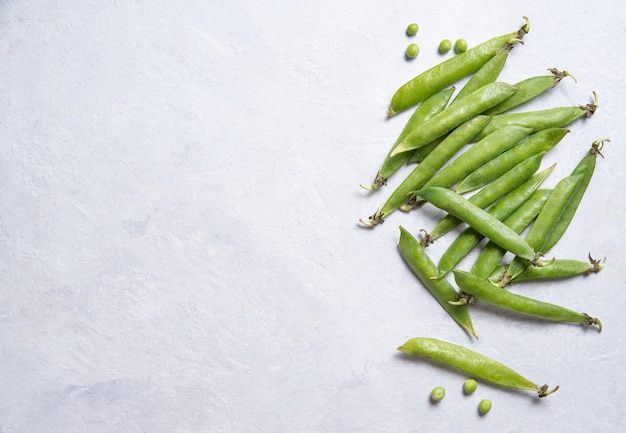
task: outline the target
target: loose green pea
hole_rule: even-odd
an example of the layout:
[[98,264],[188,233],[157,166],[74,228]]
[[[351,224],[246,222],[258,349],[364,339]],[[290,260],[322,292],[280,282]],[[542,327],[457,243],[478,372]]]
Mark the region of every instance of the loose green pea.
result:
[[481,414],[485,414],[491,410],[492,405],[491,401],[487,399],[484,399],[480,401],[479,406],[479,410]]
[[410,36],[416,35],[419,30],[419,27],[417,23],[412,23],[410,24],[409,24],[406,30],[406,34]]
[[475,379],[469,379],[467,380],[466,380],[463,386],[463,390],[465,394],[470,394],[476,391],[478,385]]
[[464,39],[457,39],[454,46],[455,53],[459,54],[464,52],[467,51],[468,47],[468,42]]
[[417,44],[413,43],[409,44],[407,48],[405,53],[407,57],[407,58],[412,59],[416,57],[419,53],[419,47]]
[[431,393],[431,399],[437,402],[441,401],[445,396],[445,389],[442,387],[435,387]]
[[444,54],[451,50],[452,46],[452,42],[448,39],[445,39],[441,41],[439,45],[439,52],[442,54]]

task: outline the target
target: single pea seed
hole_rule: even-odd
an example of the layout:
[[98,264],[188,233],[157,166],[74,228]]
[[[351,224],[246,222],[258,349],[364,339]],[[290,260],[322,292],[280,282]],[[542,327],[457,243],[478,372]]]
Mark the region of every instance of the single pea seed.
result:
[[477,388],[477,384],[476,380],[472,379],[467,379],[469,380],[466,380],[463,386],[463,389],[464,393],[469,394],[475,392]]
[[467,41],[464,39],[459,39],[455,41],[454,49],[455,53],[459,54],[464,52],[467,51],[468,45]]
[[413,43],[409,45],[408,46],[406,50],[406,56],[411,59],[416,58],[419,53],[419,47],[417,44]]
[[485,414],[491,410],[492,405],[491,401],[487,399],[484,399],[480,401],[479,406],[479,410],[481,414]]
[[445,396],[445,389],[442,387],[436,387],[431,391],[431,396],[432,400],[438,402],[442,400]]
[[439,45],[439,52],[442,54],[447,53],[452,47],[452,43],[449,39],[445,39],[441,41]]
[[413,23],[409,24],[406,30],[406,34],[410,36],[417,34],[419,27],[417,23]]

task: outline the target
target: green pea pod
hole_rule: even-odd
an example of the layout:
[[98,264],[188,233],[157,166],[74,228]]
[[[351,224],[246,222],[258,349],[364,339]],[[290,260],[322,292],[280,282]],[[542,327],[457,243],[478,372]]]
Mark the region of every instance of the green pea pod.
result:
[[586,155],[575,168],[571,174],[575,176],[580,175],[582,176],[565,208],[560,216],[559,223],[555,225],[549,234],[544,246],[545,252],[549,251],[560,239],[572,220],[588,186],[595,170],[597,155],[602,155],[601,151],[603,147],[604,142],[611,141],[607,139],[597,140],[593,142],[591,148]]
[[393,95],[388,113],[390,117],[415,105],[429,96],[446,87],[475,72],[493,57],[496,50],[510,44],[520,41],[530,29],[529,21],[526,17],[526,23],[518,31],[496,37],[482,43],[463,53],[446,60],[421,73],[400,87]]
[[591,117],[597,109],[597,96],[594,91],[595,102],[582,106],[567,106],[535,111],[500,114],[493,116],[491,121],[485,128],[475,139],[478,140],[492,132],[508,125],[517,125],[530,128],[535,132],[549,128],[557,128],[564,127],[583,117]]
[[451,103],[451,105],[459,102],[465,97],[485,85],[496,81],[502,70],[505,64],[509,54],[514,45],[509,44],[504,47],[497,49],[494,56],[483,65],[466,83]]
[[451,88],[442,90],[424,100],[416,109],[401,132],[382,165],[377,174],[373,184],[368,189],[375,190],[387,183],[388,178],[392,175],[408,160],[411,155],[407,153],[403,153],[392,157],[390,154],[395,148],[414,128],[443,110],[448,103],[455,89]]
[[513,86],[509,84],[501,82],[496,82],[485,85],[464,98],[458,103],[450,106],[415,128],[399,143],[391,153],[391,156],[410,151],[429,144],[436,139],[446,134],[456,127],[504,100],[514,94],[517,89]]
[[515,277],[511,282],[518,282],[533,281],[545,279],[555,279],[571,277],[579,275],[587,275],[592,273],[596,273],[603,269],[604,264],[604,260],[599,260],[593,259],[590,254],[587,262],[578,260],[564,259],[556,259],[552,261],[544,266],[530,266],[524,271]]
[[393,212],[406,203],[411,193],[420,188],[447,162],[481,130],[489,121],[489,117],[480,115],[454,129],[428,157],[412,171],[390,196],[385,203],[376,213],[369,217],[369,222],[360,221],[368,226],[375,226],[381,223]]
[[584,313],[579,313],[563,307],[513,293],[495,286],[489,282],[469,272],[458,270],[453,271],[455,281],[465,295],[461,298],[471,303],[471,299],[468,296],[482,301],[497,307],[520,314],[551,321],[571,323],[583,323],[587,325],[597,325],[601,333],[602,327],[600,320],[592,317]]
[[435,206],[455,216],[486,237],[492,240],[507,250],[518,256],[523,257],[531,261],[536,261],[536,253],[525,240],[497,219],[484,210],[472,204],[466,199],[452,191],[446,188],[434,187],[420,189],[417,194]]
[[416,238],[409,233],[405,228],[401,226],[400,231],[399,248],[402,256],[414,273],[432,295],[452,318],[467,332],[471,335],[477,338],[470,315],[469,311],[466,306],[456,305],[449,304],[449,301],[457,300],[459,295],[456,289],[446,280],[435,280],[430,278],[435,276],[437,272],[437,267],[430,259],[424,249]]
[[440,137],[427,145],[419,148],[412,151],[411,155],[408,161],[409,164],[418,163],[424,160],[438,145],[446,137]]
[[[442,278],[450,271],[478,245],[484,236],[471,227],[466,229],[453,241],[440,258],[438,265],[439,272],[437,277]],[[491,185],[482,190],[477,194],[469,198],[469,201],[475,204],[477,203],[471,199],[481,195],[484,191],[494,187],[500,187],[501,183],[503,191],[505,185],[509,192],[530,178],[540,166],[542,154],[539,154],[524,161],[497,180]],[[496,207],[490,208],[487,212],[498,220],[501,221],[515,211],[515,209]],[[454,219],[460,224],[460,220],[450,216],[450,220]],[[484,203],[480,202],[476,205],[482,208]]]
[[519,87],[518,91],[511,97],[494,107],[486,111],[485,114],[490,115],[494,115],[501,114],[514,108],[519,107],[544,93],[550,89],[556,87],[567,75],[575,79],[568,71],[560,71],[555,68],[550,68],[551,75],[545,75],[528,78],[517,83],[515,85]]
[[[533,192],[532,196],[508,217],[503,222],[514,231],[519,234],[535,219],[543,207],[552,190],[541,189]],[[484,279],[490,278],[507,251],[490,240],[482,249],[471,269],[472,273]],[[503,269],[502,275],[505,273]],[[493,278],[497,278],[494,274]],[[494,281],[499,281],[500,278]]]
[[[541,164],[544,153],[540,153],[521,162],[475,194],[468,198],[468,201],[482,209],[486,208],[517,188],[533,176]],[[447,215],[438,224],[430,235],[431,242],[454,229],[462,222],[459,219],[451,215]],[[497,219],[504,219],[516,209],[509,207],[503,209],[500,207],[494,207],[499,213]]]
[[549,151],[561,141],[570,130],[563,128],[551,128],[540,131],[529,136],[518,144],[489,161],[478,168],[463,179],[453,190],[461,194],[478,189],[497,179],[501,175],[526,159],[540,153]]
[[409,340],[397,349],[408,355],[427,358],[451,367],[462,370],[471,376],[480,379],[502,386],[510,388],[537,392],[539,397],[544,397],[556,391],[559,387],[550,390],[547,385],[539,386],[507,366],[500,362],[461,346],[437,339],[424,337],[416,337]]
[[[540,254],[544,254],[548,251],[547,247],[551,232],[558,226],[566,208],[576,191],[579,182],[581,182],[583,175],[570,175],[558,182],[539,215],[526,236],[526,241],[530,247]],[[504,276],[499,284],[502,287],[509,283],[514,278],[526,269],[529,264],[525,258],[519,257],[515,257],[508,267]]]

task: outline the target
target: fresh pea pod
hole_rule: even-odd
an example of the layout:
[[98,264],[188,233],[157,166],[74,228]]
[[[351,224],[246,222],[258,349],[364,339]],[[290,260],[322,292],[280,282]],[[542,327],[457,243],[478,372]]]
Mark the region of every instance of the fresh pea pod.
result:
[[564,127],[583,117],[590,117],[594,114],[598,106],[597,95],[594,91],[595,102],[582,106],[571,106],[557,107],[543,110],[523,112],[500,114],[493,116],[491,121],[485,128],[475,139],[478,140],[492,132],[508,125],[517,125],[530,128],[535,132],[545,129],[550,128]]
[[[558,182],[540,213],[525,238],[526,242],[539,254],[545,254],[551,246],[548,242],[551,232],[559,225],[565,209],[575,193],[578,185],[581,182],[583,175],[571,175]],[[524,271],[529,264],[525,257],[515,257],[508,267],[504,276],[499,284],[502,287],[506,285],[519,274]]]
[[470,315],[469,311],[466,306],[454,305],[450,304],[449,301],[454,301],[459,295],[456,289],[446,280],[435,280],[430,278],[436,276],[437,270],[436,265],[432,262],[419,242],[408,230],[401,226],[400,231],[399,248],[402,256],[414,273],[432,295],[452,318],[467,332],[472,336],[477,337]]
[[[540,166],[544,154],[540,153],[521,162],[475,194],[468,198],[468,201],[482,209],[485,209],[523,184],[533,176]],[[430,234],[430,241],[432,242],[444,234],[449,232],[462,223],[459,219],[451,215],[448,215],[441,220]],[[505,206],[493,206],[496,213],[488,211],[499,219],[504,219],[516,209],[510,205]],[[543,179],[547,178],[547,174],[542,173]],[[514,199],[511,201],[522,204]]]
[[514,108],[519,107],[533,99],[541,95],[550,89],[556,87],[567,75],[576,80],[568,71],[560,71],[555,68],[548,69],[548,70],[554,75],[544,75],[528,78],[515,84],[519,89],[514,95],[496,106],[486,111],[485,114],[492,115],[501,114]]
[[[391,156],[393,156],[416,149],[429,144],[436,139],[443,136],[456,127],[504,100],[514,94],[517,89],[513,86],[509,84],[501,82],[495,82],[486,85],[473,92],[469,95],[465,97],[458,103],[450,106],[415,128],[399,143],[391,153]],[[493,118],[489,123],[493,122]]]
[[[530,133],[531,129],[515,126],[506,127],[489,135],[470,147],[438,172],[429,180],[423,186],[424,188],[433,186],[449,188],[461,180],[470,173],[488,161],[510,148],[516,144]],[[424,199],[413,193],[402,210],[409,210],[422,203]]]
[[514,45],[512,44],[508,44],[502,48],[497,49],[494,56],[483,65],[466,83],[451,103],[451,105],[455,104],[462,100],[462,99],[485,85],[496,81],[502,70],[505,64],[509,54]]
[[[533,221],[542,209],[552,190],[543,189],[535,191],[523,204],[502,222],[514,231],[519,234]],[[490,240],[483,248],[478,256],[471,269],[472,273],[484,279],[490,277],[506,253],[506,250]]]
[[[538,188],[554,169],[555,165],[553,165],[538,173],[497,201],[493,207],[493,211],[506,215],[507,212],[512,212],[522,205],[534,192]],[[457,219],[450,215],[451,221],[445,222],[441,222],[429,233],[425,237],[424,244],[428,245],[455,228]]]
[[497,49],[520,41],[530,29],[529,21],[525,17],[526,23],[517,31],[496,37],[482,43],[463,53],[442,62],[423,72],[400,87],[393,95],[388,113],[388,118],[411,107],[440,90],[475,72],[494,56]]
[[465,177],[458,185],[454,187],[455,191],[461,194],[475,190],[488,184],[521,162],[535,155],[543,152],[547,152],[559,143],[570,130],[563,128],[550,128],[538,132],[526,137],[523,141],[484,164]]
[[564,259],[556,259],[543,266],[530,266],[524,271],[515,277],[511,282],[517,282],[532,281],[544,279],[555,279],[564,278],[587,274],[596,273],[602,270],[604,265],[604,260],[593,259],[590,254],[587,262],[578,260]]
[[392,157],[390,154],[395,148],[414,128],[443,110],[447,105],[455,90],[453,86],[452,88],[442,90],[424,100],[416,109],[401,132],[378,172],[372,185],[368,189],[375,190],[387,183],[388,178],[392,175],[408,160],[411,155],[407,153],[403,153]]
[[[455,239],[441,256],[438,265],[439,272],[437,277],[442,278],[451,270],[477,246],[484,236],[469,226]],[[491,188],[501,189],[508,188],[508,192],[518,186],[531,177],[540,166],[542,154],[539,154],[524,161],[497,180],[491,185],[470,198],[469,201],[476,204],[472,199],[480,195],[485,191]],[[516,209],[504,208],[495,206],[487,211],[491,215],[498,220],[501,221],[512,213]],[[479,202],[477,206],[482,208],[482,203]],[[459,224],[461,220],[457,220]]]
[[489,117],[479,115],[458,127],[450,133],[432,153],[427,156],[425,160],[414,169],[396,189],[390,196],[381,208],[374,214],[369,217],[369,222],[361,221],[365,225],[373,227],[381,223],[393,212],[406,203],[411,193],[420,188],[447,162],[481,130],[489,121]]
[[579,313],[560,306],[520,295],[511,292],[497,287],[485,280],[469,272],[458,270],[453,270],[455,281],[465,295],[461,297],[461,303],[466,302],[472,302],[471,297],[501,308],[524,315],[557,322],[576,323],[583,323],[587,325],[597,325],[600,333],[602,329],[602,325],[599,319],[593,318],[585,313]]
[[574,169],[571,174],[575,176],[578,175],[582,176],[565,208],[560,216],[559,223],[555,225],[549,234],[548,238],[545,242],[544,246],[545,252],[549,251],[560,239],[571,222],[594,173],[597,159],[597,155],[603,156],[601,151],[605,142],[611,141],[608,139],[601,139],[593,142],[591,147],[586,155]]
[[536,253],[526,241],[508,227],[484,210],[474,205],[458,194],[446,188],[434,187],[420,189],[417,194],[435,206],[455,216],[486,237],[492,240],[507,250],[518,256],[534,262],[537,258]]
[[551,390],[547,385],[539,386],[504,364],[491,358],[461,346],[437,339],[425,337],[415,337],[404,343],[398,350],[408,355],[426,358],[463,371],[476,378],[490,382],[494,384],[510,388],[537,392],[539,397],[544,397],[558,390],[558,386]]

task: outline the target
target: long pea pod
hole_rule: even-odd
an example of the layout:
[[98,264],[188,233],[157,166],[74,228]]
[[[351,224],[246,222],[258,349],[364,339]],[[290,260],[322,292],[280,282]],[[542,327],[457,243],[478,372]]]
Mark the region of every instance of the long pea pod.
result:
[[594,259],[589,254],[587,262],[579,260],[565,259],[556,259],[543,266],[530,266],[524,271],[515,277],[511,282],[518,282],[533,281],[545,279],[558,279],[571,277],[579,275],[586,275],[599,272],[603,269],[605,259],[600,260]]
[[[495,55],[473,75],[469,81],[464,85],[451,104],[456,103],[472,92],[487,84],[496,81],[505,64],[513,45],[511,44],[497,50]],[[428,144],[413,150],[407,162],[410,163],[417,163],[423,161],[428,155],[443,139],[443,136]],[[502,104],[516,95],[514,95],[498,105]]]
[[582,176],[570,200],[566,206],[559,220],[559,224],[556,224],[550,233],[544,245],[545,252],[549,251],[560,239],[572,220],[587,189],[596,167],[597,155],[603,156],[601,152],[603,147],[604,143],[610,141],[609,139],[601,139],[593,142],[590,149],[585,156],[574,169],[571,174],[575,176],[578,175]]
[[523,376],[504,364],[491,358],[461,346],[437,339],[425,337],[415,337],[404,343],[398,350],[408,355],[427,358],[463,371],[476,378],[505,387],[536,392],[539,397],[544,397],[558,390],[558,386],[551,390],[547,385],[538,386],[532,381]]
[[[542,159],[544,154],[538,154],[521,162],[475,194],[468,198],[469,202],[483,209],[485,209],[519,187],[532,177],[541,165]],[[429,235],[431,244],[435,240],[457,227],[461,222],[459,219],[451,215],[447,215],[441,220]],[[515,205],[521,205],[522,202],[513,197],[506,201],[507,205],[494,206],[494,211],[488,211],[491,213],[495,212],[498,216],[498,219],[504,219],[515,210]],[[537,176],[542,182],[547,176],[550,171],[546,170]],[[538,188],[539,182],[530,182],[528,187]]]
[[469,272],[458,270],[453,270],[455,281],[464,294],[459,302],[461,304],[474,302],[472,297],[497,307],[520,314],[556,322],[581,323],[588,325],[597,325],[601,333],[602,325],[599,319],[592,317],[585,313],[579,313],[561,306],[526,297],[497,287],[485,280]]
[[492,115],[501,114],[514,108],[519,107],[537,97],[543,94],[550,89],[556,87],[566,76],[570,76],[576,81],[574,77],[569,72],[557,70],[556,68],[550,68],[551,75],[543,75],[528,78],[514,84],[518,87],[518,91],[511,97],[494,107],[486,111],[485,114]]
[[563,128],[549,128],[530,135],[523,140],[518,144],[479,167],[463,179],[459,184],[454,187],[455,191],[461,194],[472,191],[484,186],[493,181],[507,171],[526,159],[542,152],[548,152],[560,142],[570,130]]
[[461,89],[451,103],[452,106],[457,103],[467,96],[485,85],[496,81],[504,67],[509,54],[514,45],[512,44],[508,44],[503,47],[496,50],[494,56],[485,63],[467,82]]
[[416,167],[394,191],[380,209],[374,214],[370,216],[368,222],[361,220],[362,223],[368,226],[375,226],[384,222],[384,219],[407,202],[411,193],[420,188],[464,146],[489,122],[489,117],[480,115],[463,124],[458,127],[449,134],[433,152],[429,154],[423,162]]
[[[560,224],[566,208],[572,199],[583,176],[581,173],[577,175],[569,175],[557,183],[542,210],[526,236],[526,242],[539,254],[544,254],[548,251],[550,246],[549,241],[551,232]],[[503,287],[519,274],[524,271],[529,264],[524,257],[515,257],[512,262],[508,265],[504,277],[499,281],[499,286]]]
[[[514,231],[519,234],[532,223],[542,209],[552,190],[544,189],[538,189],[516,210],[502,222]],[[495,271],[502,259],[506,255],[506,250],[490,240],[482,249],[471,268],[471,272],[481,278],[486,279]]]
[[478,140],[488,134],[505,126],[512,125],[517,125],[532,128],[534,132],[549,128],[564,127],[583,117],[590,117],[594,114],[598,107],[597,95],[594,91],[594,102],[585,105],[556,107],[543,110],[509,113],[494,115],[491,121],[485,128],[476,138]]
[[420,189],[417,194],[436,207],[445,211],[455,216],[486,237],[492,240],[507,250],[518,256],[533,262],[537,260],[536,253],[525,240],[486,211],[472,204],[468,200],[456,193],[446,188],[434,187]]
[[409,119],[389,152],[377,174],[373,183],[368,189],[375,190],[387,183],[388,178],[392,175],[408,160],[411,155],[407,153],[403,153],[392,157],[391,153],[395,148],[414,128],[443,110],[447,105],[455,90],[454,87],[442,90],[426,98],[417,108]]
[[[441,256],[438,265],[438,278],[442,278],[450,271],[478,245],[484,236],[469,226],[451,243]],[[490,187],[496,185],[500,180],[503,185],[508,185],[509,191],[518,186],[531,177],[539,167],[542,155],[540,154],[523,162],[494,182]],[[499,221],[503,220],[516,210],[514,209],[494,206],[486,211]],[[471,199],[477,195],[470,197],[469,201],[475,204]],[[477,206],[481,207],[482,202]],[[514,179],[514,184],[510,179]],[[483,189],[479,194],[485,190]]]
[[[543,182],[550,174],[556,165],[554,165],[536,174],[513,190],[504,195],[493,207],[493,211],[503,215],[505,219],[508,213],[512,212],[523,204]],[[429,245],[459,225],[460,220],[452,215],[446,215],[437,225],[433,230],[424,237],[424,245]],[[494,186],[490,188],[485,187],[489,196],[485,197],[486,193],[477,193],[467,200],[481,208],[487,207],[490,203],[489,195],[495,197],[498,193]],[[493,196],[490,191],[494,191]]]
[[434,280],[430,278],[437,274],[437,267],[430,259],[417,239],[407,230],[400,225],[400,230],[399,249],[403,258],[418,278],[437,301],[452,318],[467,332],[476,338],[477,337],[467,306],[453,305],[449,302],[458,299],[459,294],[456,289],[446,280]]
[[[516,126],[512,126],[496,131],[474,144],[434,175],[423,186],[423,188],[434,186],[440,187],[449,188],[461,180],[470,173],[488,161],[510,148],[516,144],[530,133],[531,129]],[[414,208],[424,200],[413,192],[409,198],[406,205],[400,209],[407,211]]]
[[517,31],[492,38],[458,55],[444,61],[421,73],[400,87],[393,95],[387,117],[390,117],[415,105],[429,96],[467,76],[475,72],[493,57],[497,49],[521,40],[525,34],[529,32],[530,28],[529,20],[525,17],[526,23]]
[[415,128],[399,143],[391,153],[391,157],[427,145],[436,139],[443,136],[461,124],[480,114],[514,94],[517,88],[507,83],[499,82],[495,82],[486,85],[473,92],[469,95],[465,97],[458,103],[450,106]]

